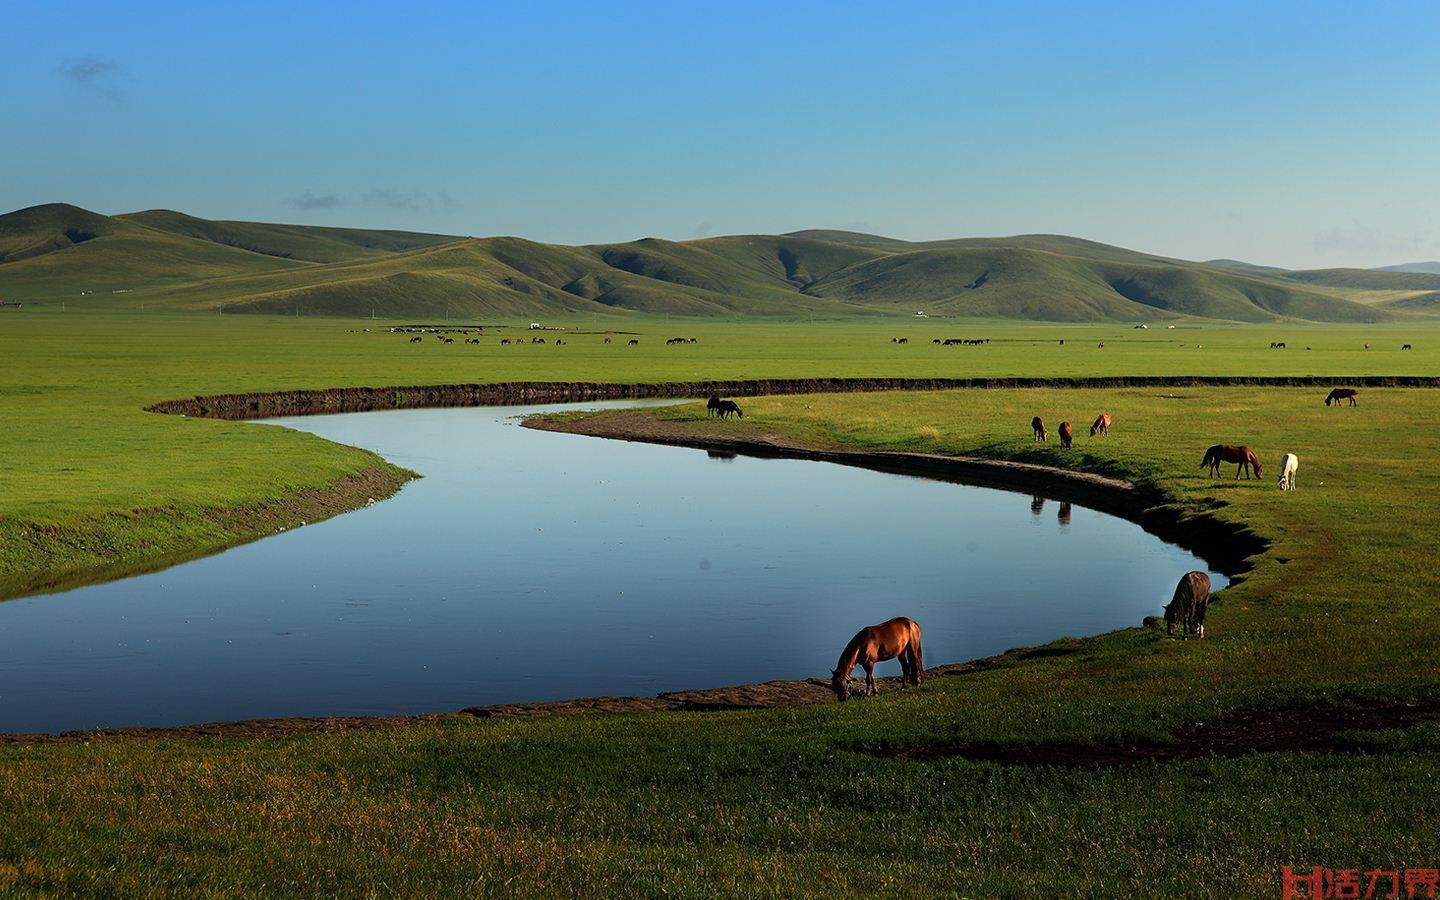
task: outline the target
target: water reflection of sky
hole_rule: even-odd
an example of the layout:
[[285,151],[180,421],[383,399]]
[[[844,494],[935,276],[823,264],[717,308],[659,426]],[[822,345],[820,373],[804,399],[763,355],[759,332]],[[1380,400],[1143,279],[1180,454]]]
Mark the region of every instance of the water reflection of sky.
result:
[[690,688],[825,674],[856,629],[903,613],[921,621],[930,664],[983,656],[1011,647],[1134,625],[1162,608],[1181,573],[1205,564],[1124,520],[1044,498],[796,460],[767,460],[526,430],[515,424],[516,407],[383,412],[286,420],[284,424],[372,450],[426,475],[384,503],[151,575],[0,604],[0,731],[196,722],[268,716],[402,713],[453,710],[476,704]]

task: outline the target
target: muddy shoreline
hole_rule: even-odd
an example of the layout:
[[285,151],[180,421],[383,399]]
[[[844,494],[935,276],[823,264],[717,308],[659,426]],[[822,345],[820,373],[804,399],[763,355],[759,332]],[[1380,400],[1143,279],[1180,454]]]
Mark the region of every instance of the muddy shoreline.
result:
[[1238,582],[1239,576],[1253,567],[1250,559],[1266,551],[1270,542],[1243,525],[1227,522],[1173,501],[1162,492],[1129,481],[1087,472],[999,459],[892,451],[856,451],[824,449],[800,444],[770,433],[743,439],[696,434],[683,424],[658,419],[642,410],[611,410],[600,416],[566,417],[541,415],[524,421],[526,428],[683,447],[720,453],[826,462],[880,471],[1028,493],[1041,493],[1053,499],[1073,502],[1134,522],[1152,534],[1201,556],[1211,567]]
[[[1186,547],[1232,579],[1251,568],[1249,559],[1267,549],[1268,542],[1248,529],[1169,502],[1163,494],[1125,480],[1084,472],[1002,460],[886,451],[843,451],[807,447],[770,435],[746,440],[697,436],[680,425],[646,415],[640,410],[616,410],[599,417],[535,417],[523,423],[530,428],[763,457],[801,459],[1018,491],[1038,491],[1056,499],[1069,500],[1131,520],[1165,540]],[[596,697],[533,703],[511,703],[472,707],[452,713],[362,717],[297,717],[162,727],[129,727],[67,731],[59,734],[0,734],[0,744],[78,743],[120,739],[266,738],[400,727],[477,718],[736,710],[799,706],[834,701],[827,682],[817,678],[660,693],[654,696]],[[928,670],[929,677],[945,677],[986,670],[1035,655],[1037,648],[1016,648],[988,658],[936,666]],[[898,688],[899,678],[881,678],[881,687]]]
[[895,377],[711,380],[684,382],[627,383],[536,381],[408,386],[356,387],[208,395],[165,401],[146,407],[149,412],[231,420],[400,409],[514,405],[637,399],[702,398],[712,395],[739,396],[973,389],[1003,389],[1054,388],[1058,389],[1255,386],[1274,387],[1440,387],[1440,377],[1371,375],[1344,379],[1321,376],[1260,377],[1232,376],[1134,376],[1055,378],[1019,377],[949,378],[899,378]]

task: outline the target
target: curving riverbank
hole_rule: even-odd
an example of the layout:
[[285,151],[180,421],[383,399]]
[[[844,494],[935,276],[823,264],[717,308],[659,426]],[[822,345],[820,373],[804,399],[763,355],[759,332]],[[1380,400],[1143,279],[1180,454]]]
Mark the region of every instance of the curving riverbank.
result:
[[1155,376],[915,378],[898,377],[753,379],[624,383],[573,381],[516,381],[475,384],[403,385],[380,387],[358,387],[203,395],[161,402],[146,407],[147,412],[232,420],[401,409],[509,405],[639,399],[702,398],[712,395],[743,396],[974,389],[1080,389],[1184,387],[1303,387],[1328,388],[1338,385],[1381,388],[1440,387],[1440,376],[1371,375],[1348,378],[1320,376]]
[[[1010,489],[1039,490],[1057,498],[1077,501],[1137,521],[1154,523],[1178,518],[1161,516],[1163,496],[1123,479],[1054,467],[1015,462],[926,454],[821,451],[776,441],[727,440],[699,441],[660,434],[638,426],[653,419],[639,410],[618,410],[593,418],[578,418],[573,412],[529,420],[529,426],[552,430],[582,431],[576,424],[606,422],[610,427],[585,431],[602,436],[834,463],[896,473]],[[810,680],[777,681],[707,689],[664,692],[650,697],[592,697],[562,701],[518,704],[503,703],[465,709],[451,716],[500,717],[742,709],[806,705],[833,700],[825,682]],[[0,741],[41,742],[122,738],[259,737],[418,725],[445,715],[360,717],[307,717],[228,722],[165,728],[123,728],[75,731],[62,735],[0,735]],[[1212,566],[1231,574],[1246,569],[1245,557],[1265,546],[1256,536],[1215,523]],[[991,668],[999,663],[1026,658],[1033,651],[1021,649],[978,660],[931,667],[936,677]],[[1181,538],[1202,535],[1191,518]]]
[[619,410],[596,416],[545,415],[525,420],[528,428],[755,456],[818,461],[945,481],[1044,494],[1055,499],[1071,501],[1132,521],[1160,538],[1196,553],[1216,570],[1233,577],[1251,569],[1251,559],[1266,550],[1268,541],[1248,528],[1183,506],[1161,491],[1126,480],[1086,471],[1001,459],[880,450],[841,450],[817,448],[777,434],[742,438],[696,434],[689,429],[641,411]]

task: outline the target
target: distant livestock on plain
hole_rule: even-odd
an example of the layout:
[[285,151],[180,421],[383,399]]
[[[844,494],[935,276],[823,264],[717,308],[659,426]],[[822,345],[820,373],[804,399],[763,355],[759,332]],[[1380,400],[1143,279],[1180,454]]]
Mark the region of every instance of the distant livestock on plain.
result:
[[1206,452],[1200,464],[1202,468],[1208,468],[1212,477],[1218,477],[1221,463],[1237,463],[1237,472],[1235,478],[1239,479],[1240,471],[1244,470],[1247,481],[1253,468],[1255,478],[1261,478],[1262,467],[1255,453],[1247,446],[1221,445],[1212,445]]
[[1296,489],[1296,474],[1298,467],[1298,456],[1287,452],[1282,456],[1280,464],[1281,472],[1279,479],[1279,486],[1282,491],[1292,491]]
[[1325,404],[1328,408],[1332,403],[1337,407],[1342,405],[1342,401],[1348,399],[1350,407],[1357,406],[1357,396],[1358,392],[1352,388],[1334,388],[1325,399]]

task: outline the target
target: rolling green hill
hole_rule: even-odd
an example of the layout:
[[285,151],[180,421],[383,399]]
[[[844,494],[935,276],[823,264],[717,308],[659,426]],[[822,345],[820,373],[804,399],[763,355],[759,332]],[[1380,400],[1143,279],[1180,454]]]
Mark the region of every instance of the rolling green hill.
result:
[[477,239],[418,233],[205,220],[165,209],[109,217],[61,203],[0,215],[0,298],[110,306],[142,303],[165,308],[318,315],[531,316],[565,313],[660,313],[690,316],[851,316],[913,314],[1060,321],[1148,321],[1189,317],[1254,322],[1288,319],[1336,322],[1366,322],[1440,313],[1432,297],[1440,290],[1440,275],[1359,270],[1293,271],[1177,260],[1059,234],[912,242],[854,232],[815,230],[779,235],[743,235],[677,242],[653,238],[614,244],[563,247],[508,236]]
[[151,210],[116,217],[162,231],[275,257],[315,262],[333,262],[367,258],[442,244],[463,239],[459,237],[406,232],[206,220],[170,210]]

